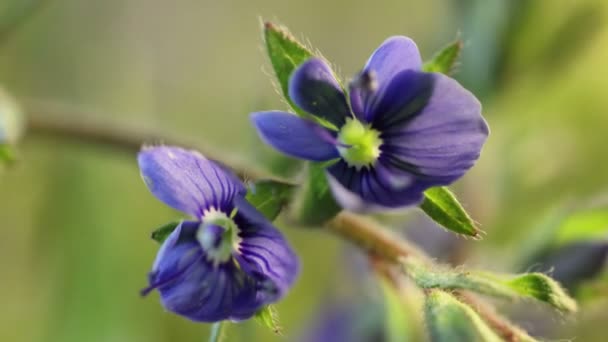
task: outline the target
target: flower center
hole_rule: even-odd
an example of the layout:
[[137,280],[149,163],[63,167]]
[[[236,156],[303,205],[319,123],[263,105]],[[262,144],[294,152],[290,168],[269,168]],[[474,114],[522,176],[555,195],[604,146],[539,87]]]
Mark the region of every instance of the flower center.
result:
[[221,211],[212,208],[203,212],[203,216],[196,235],[197,239],[210,260],[215,264],[223,263],[231,259],[233,251],[238,250],[241,240],[238,234],[239,229],[233,219]]
[[349,165],[358,168],[367,167],[373,165],[380,155],[380,147],[383,143],[379,132],[368,125],[366,125],[355,119],[347,119],[345,124],[340,130],[338,134],[338,139],[344,146],[338,147],[339,152],[342,157]]

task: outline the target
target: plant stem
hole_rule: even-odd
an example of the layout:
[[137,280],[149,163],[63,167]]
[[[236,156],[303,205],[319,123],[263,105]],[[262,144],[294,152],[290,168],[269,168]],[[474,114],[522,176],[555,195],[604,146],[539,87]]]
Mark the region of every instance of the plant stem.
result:
[[211,331],[209,339],[209,342],[219,342],[222,340],[225,328],[225,324],[224,321],[220,321],[212,324]]
[[208,148],[203,148],[200,143],[187,141],[182,137],[172,137],[144,127],[124,124],[110,124],[91,119],[91,117],[104,115],[88,113],[78,108],[56,104],[28,101],[22,102],[25,106],[28,133],[36,135],[82,143],[105,146],[130,154],[136,154],[145,144],[170,144],[195,149],[207,157],[233,170],[240,178],[247,179],[269,178],[276,179],[264,172],[250,167],[246,167],[242,161],[226,158],[223,154]]
[[330,231],[369,253],[376,255],[393,262],[397,262],[401,258],[408,256],[415,256],[416,258],[427,259],[421,251],[391,231],[382,227],[374,221],[369,218],[345,211],[343,211],[334,218],[328,222],[327,227]]

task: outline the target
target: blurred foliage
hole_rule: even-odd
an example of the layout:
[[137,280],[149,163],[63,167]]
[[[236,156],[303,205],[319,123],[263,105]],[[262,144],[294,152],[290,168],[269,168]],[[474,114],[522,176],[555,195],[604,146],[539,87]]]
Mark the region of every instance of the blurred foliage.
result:
[[[487,235],[481,242],[464,241],[458,257],[471,266],[513,272],[523,244],[551,217],[558,226],[571,212],[562,203],[580,203],[606,192],[605,129],[608,125],[607,69],[608,43],[608,4],[605,0],[557,1],[462,0],[386,1],[383,5],[362,1],[231,1],[100,1],[50,0],[0,36],[0,83],[25,105],[31,100],[70,104],[108,122],[143,125],[198,139],[251,163],[265,164],[264,151],[246,116],[253,110],[283,107],[268,79],[271,68],[261,50],[258,16],[280,20],[297,33],[305,33],[347,75],[354,75],[372,50],[389,35],[405,34],[415,39],[426,57],[459,32],[463,43],[462,59],[453,74],[480,97],[493,132],[477,166],[453,189]],[[6,294],[0,314],[0,341],[189,341],[205,339],[209,326],[189,322],[163,311],[154,295],[142,301],[138,294],[158,248],[147,238],[155,226],[179,216],[149,196],[137,173],[135,159],[113,154],[111,150],[63,143],[29,136],[20,147],[20,163],[0,174],[0,212],[3,239],[0,250],[3,274],[0,290]],[[344,260],[337,257],[341,245],[326,234],[297,230],[278,220],[303,261],[303,272],[293,291],[278,306],[285,335],[279,338],[254,322],[230,325],[225,341],[258,340],[295,340],[316,312],[329,288],[342,297],[351,296],[353,281],[344,281]],[[526,322],[531,331],[544,326],[558,336],[575,336],[582,341],[603,341],[605,337],[606,272],[581,286],[580,295],[587,298],[575,323],[540,317]],[[10,0],[0,3],[1,18],[6,8],[25,5],[26,0]],[[579,222],[601,222],[603,215],[597,213]],[[581,231],[574,227],[563,238]],[[389,220],[405,222],[401,214]]]

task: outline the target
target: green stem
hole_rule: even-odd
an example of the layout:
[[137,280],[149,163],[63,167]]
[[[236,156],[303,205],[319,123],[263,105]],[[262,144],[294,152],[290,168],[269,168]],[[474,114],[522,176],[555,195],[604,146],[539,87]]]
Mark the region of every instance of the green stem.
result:
[[225,325],[224,321],[221,321],[214,323],[211,328],[211,334],[210,332],[209,342],[218,342],[222,340],[224,333],[225,329]]
[[74,107],[60,104],[37,101],[22,101],[27,119],[27,133],[33,135],[108,147],[130,154],[136,154],[143,145],[161,144],[174,145],[195,149],[207,157],[231,169],[240,177],[246,179],[253,179],[264,178],[277,179],[264,172],[244,165],[243,161],[232,158],[226,158],[225,154],[213,149],[203,148],[200,143],[185,140],[182,136],[169,136],[155,130],[144,127],[140,124],[136,125],[118,124],[110,124],[106,122],[90,119],[96,117],[111,117],[100,113],[93,113]]

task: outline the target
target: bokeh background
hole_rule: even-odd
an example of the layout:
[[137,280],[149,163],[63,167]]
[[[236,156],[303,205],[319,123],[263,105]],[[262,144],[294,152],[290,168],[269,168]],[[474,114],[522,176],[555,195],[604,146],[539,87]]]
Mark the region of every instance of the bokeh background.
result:
[[[580,314],[562,317],[546,309],[498,304],[529,331],[550,338],[575,338],[579,341],[603,341],[606,335],[608,285],[605,268],[608,211],[604,195],[608,179],[608,2],[604,0],[478,0],[378,1],[340,0],[275,1],[126,0],[1,0],[0,19],[11,23],[0,27],[0,84],[34,117],[108,123],[119,127],[166,132],[261,168],[275,153],[262,146],[248,120],[249,111],[286,108],[271,83],[270,67],[263,50],[260,17],[287,25],[298,37],[307,39],[338,67],[345,79],[359,70],[372,51],[389,35],[402,34],[415,38],[425,59],[458,36],[466,43],[455,77],[481,98],[492,132],[478,165],[453,188],[487,234],[481,242],[455,238],[411,213],[384,218],[396,229],[403,230],[443,261],[500,271],[555,270],[581,300]],[[20,162],[0,171],[0,341],[203,341],[210,328],[164,312],[155,293],[143,299],[138,295],[159,246],[148,237],[153,228],[181,216],[153,198],[140,180],[134,154],[108,147],[65,140],[30,132],[18,147]],[[360,290],[368,286],[365,262],[334,237],[320,230],[297,229],[280,223],[303,261],[301,278],[287,298],[277,306],[285,336],[277,337],[253,321],[231,326],[226,341],[296,341],[334,300],[351,305],[365,301],[383,302],[381,292]],[[382,304],[374,319],[382,328]],[[374,325],[368,321],[346,324],[351,327]]]

